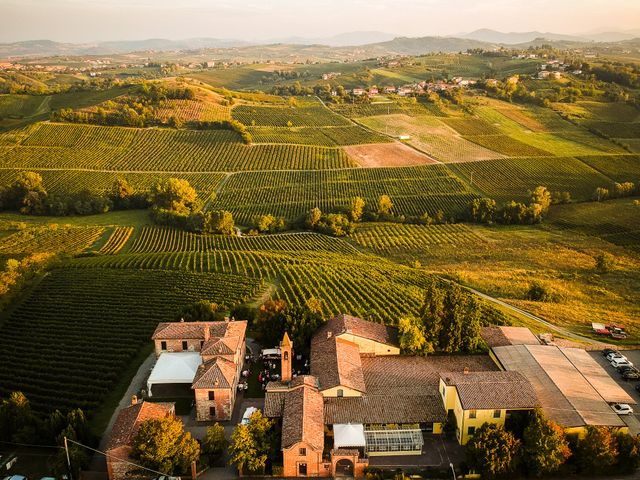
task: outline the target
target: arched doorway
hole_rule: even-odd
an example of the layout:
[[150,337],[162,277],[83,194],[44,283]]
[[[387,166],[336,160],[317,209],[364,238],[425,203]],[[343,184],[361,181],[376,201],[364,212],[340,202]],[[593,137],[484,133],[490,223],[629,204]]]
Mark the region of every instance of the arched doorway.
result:
[[353,477],[354,471],[354,466],[352,461],[347,459],[341,459],[336,462],[335,475],[337,477]]

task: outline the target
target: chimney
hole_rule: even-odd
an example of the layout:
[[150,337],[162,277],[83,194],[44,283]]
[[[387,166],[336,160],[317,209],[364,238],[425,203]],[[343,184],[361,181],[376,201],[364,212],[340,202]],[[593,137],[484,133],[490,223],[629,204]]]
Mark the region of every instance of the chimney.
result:
[[132,406],[137,404],[138,403],[138,399],[136,395],[134,395],[136,394],[132,395],[131,400],[131,404]]
[[203,327],[204,337],[204,341],[207,342],[210,338],[210,328],[208,324],[205,324],[204,329]]
[[468,375],[470,372],[470,371],[469,367],[464,367],[463,372],[464,375]]

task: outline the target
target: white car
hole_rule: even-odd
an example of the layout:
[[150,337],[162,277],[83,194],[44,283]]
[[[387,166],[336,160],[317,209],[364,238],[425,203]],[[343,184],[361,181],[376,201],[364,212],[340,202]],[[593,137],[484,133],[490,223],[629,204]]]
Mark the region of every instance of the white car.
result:
[[631,406],[627,404],[616,404],[611,408],[619,415],[629,415],[633,414],[633,410]]
[[628,366],[632,367],[633,365],[632,363],[628,361],[626,357],[622,357],[624,358],[615,358],[610,362],[613,367],[617,368],[621,366]]
[[611,361],[612,360],[615,358],[626,358],[625,356],[618,352],[612,352],[606,355],[607,360]]
[[242,418],[241,423],[241,424],[245,425],[249,424],[251,415],[258,410],[254,407],[248,407],[245,411]]

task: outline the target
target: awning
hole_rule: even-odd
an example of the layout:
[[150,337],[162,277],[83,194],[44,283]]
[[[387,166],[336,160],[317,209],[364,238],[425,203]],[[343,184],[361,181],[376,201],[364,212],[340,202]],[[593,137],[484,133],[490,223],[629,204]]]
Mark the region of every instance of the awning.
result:
[[196,352],[163,352],[158,359],[147,381],[148,396],[152,396],[152,386],[155,384],[192,384],[197,370],[202,361],[200,353]]
[[279,357],[281,353],[280,349],[278,348],[274,348],[270,349],[262,349],[261,353],[263,357]]
[[351,447],[365,447],[366,445],[364,432],[364,428],[362,424],[333,424],[334,440],[334,448]]

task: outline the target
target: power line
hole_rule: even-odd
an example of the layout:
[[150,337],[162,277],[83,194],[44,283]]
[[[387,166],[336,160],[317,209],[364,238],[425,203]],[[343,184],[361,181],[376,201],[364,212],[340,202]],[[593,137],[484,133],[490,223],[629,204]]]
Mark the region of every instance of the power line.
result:
[[5,444],[11,445],[28,447],[45,448],[60,449],[64,447],[57,445],[46,445],[30,444],[13,442],[3,441],[0,440],[0,443]]
[[67,438],[66,440],[69,442],[105,456],[105,457],[114,459],[128,464],[142,469],[156,474],[164,476],[169,475],[165,472],[160,472],[143,466],[130,461],[102,451],[93,448],[71,439]]

